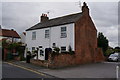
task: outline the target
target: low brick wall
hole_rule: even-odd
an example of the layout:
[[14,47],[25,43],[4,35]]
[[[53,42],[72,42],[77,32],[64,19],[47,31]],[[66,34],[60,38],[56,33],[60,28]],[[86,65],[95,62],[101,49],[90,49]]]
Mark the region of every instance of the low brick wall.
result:
[[101,54],[103,54],[101,49],[99,47],[98,49],[97,47],[96,52],[93,56],[94,56],[94,58],[89,56],[88,54],[88,56],[84,58],[75,54],[72,55],[68,54],[62,54],[56,55],[53,57],[52,58],[50,54],[49,57],[49,59],[47,61],[43,60],[37,60],[31,59],[31,63],[42,66],[49,68],[59,68],[63,67],[72,66],[83,64],[89,63],[100,62],[104,61],[104,56]]
[[17,61],[20,61],[20,56],[18,57],[19,56],[15,56],[13,59]]
[[75,58],[76,56],[75,55],[65,54],[62,54],[55,56],[53,60],[51,60],[51,64],[50,62],[49,67],[54,68],[58,68],[62,67],[71,66],[75,64]]
[[31,59],[30,62],[36,65],[43,66],[43,67],[47,67],[48,69],[49,65],[48,64],[49,62],[44,60],[43,62],[43,60],[39,60]]
[[75,56],[74,55],[66,54],[59,54],[61,55],[57,55],[51,58],[50,56],[52,55],[49,55],[49,59],[47,60],[39,60],[31,59],[30,62],[34,64],[38,65],[49,68],[58,68],[68,66],[74,65],[75,60],[74,62],[75,58]]

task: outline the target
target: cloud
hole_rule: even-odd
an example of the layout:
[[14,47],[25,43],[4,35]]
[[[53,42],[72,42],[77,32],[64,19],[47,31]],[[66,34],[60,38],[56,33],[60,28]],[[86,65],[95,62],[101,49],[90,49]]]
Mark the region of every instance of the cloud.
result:
[[[49,12],[49,17],[52,18],[63,16],[69,14],[80,12],[81,12],[81,10],[78,4],[79,3],[73,2],[3,2],[2,5],[2,24],[5,28],[13,28],[18,31],[17,32],[21,33],[32,26],[36,24],[40,21],[40,16],[42,13],[46,13]],[[107,38],[108,38],[110,42],[110,46],[116,46],[116,42],[118,42],[118,27],[115,26],[117,26],[118,16],[118,3],[116,2],[90,2],[89,1],[88,6],[90,10],[90,14],[95,24],[97,29],[98,29],[98,32],[103,32]]]
[[94,22],[98,31],[99,32],[103,32],[105,36],[106,36],[109,41],[109,45],[113,47],[118,46],[118,3],[116,2],[101,2],[97,3],[89,3],[90,7],[91,15]]

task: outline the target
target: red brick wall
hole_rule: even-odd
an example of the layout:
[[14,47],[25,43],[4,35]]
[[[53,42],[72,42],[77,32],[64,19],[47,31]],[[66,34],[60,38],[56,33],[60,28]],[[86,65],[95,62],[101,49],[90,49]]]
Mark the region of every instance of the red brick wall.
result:
[[6,60],[7,58],[7,54],[8,50],[6,49],[2,50],[5,52],[2,53],[5,53],[1,55],[4,55],[4,59],[2,60]]
[[30,62],[36,65],[47,67],[49,67],[49,64],[48,66],[49,62],[48,61],[44,61],[40,60],[31,59]]
[[104,56],[101,48],[97,48],[96,51],[95,58],[95,62],[101,62],[105,60],[105,57]]
[[[97,31],[95,27],[93,22],[92,22],[91,18],[88,13],[83,13],[81,18],[77,21],[76,20],[75,27],[75,46],[76,60],[77,64],[86,63],[93,62],[97,62],[97,60],[100,61],[103,61],[104,58],[101,50],[99,49],[97,49]],[[95,57],[97,56],[98,58]],[[98,59],[99,57],[99,60]]]
[[59,55],[54,57],[54,59],[50,62],[52,63],[48,65],[52,68],[57,68],[62,67],[75,65],[75,56],[74,55],[66,54],[61,54]]

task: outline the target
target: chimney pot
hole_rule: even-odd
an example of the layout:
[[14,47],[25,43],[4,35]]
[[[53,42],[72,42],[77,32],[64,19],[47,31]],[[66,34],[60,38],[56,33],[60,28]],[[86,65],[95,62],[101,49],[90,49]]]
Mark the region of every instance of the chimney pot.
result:
[[42,14],[41,18],[41,22],[44,22],[49,20],[49,17],[47,17],[47,14]]
[[14,29],[11,29],[11,31],[14,31]]
[[84,1],[82,8],[82,13],[87,13],[89,16],[89,9],[86,3]]

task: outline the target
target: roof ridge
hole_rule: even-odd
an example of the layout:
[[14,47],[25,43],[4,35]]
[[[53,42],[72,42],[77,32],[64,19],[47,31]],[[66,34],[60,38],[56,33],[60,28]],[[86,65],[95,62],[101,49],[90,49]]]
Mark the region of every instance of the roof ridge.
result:
[[54,18],[48,20],[44,22],[40,22],[31,27],[27,29],[26,30],[26,31],[38,29],[50,27],[53,27],[59,25],[63,25],[73,23],[77,21],[75,20],[77,20],[82,16],[82,12],[78,12],[80,13],[76,13],[67,15]]
[[[82,12],[78,12],[80,13],[75,13],[62,16],[50,19],[48,20],[51,20],[64,17],[70,16],[78,14],[82,14]],[[40,21],[40,23],[41,23],[41,22]]]

